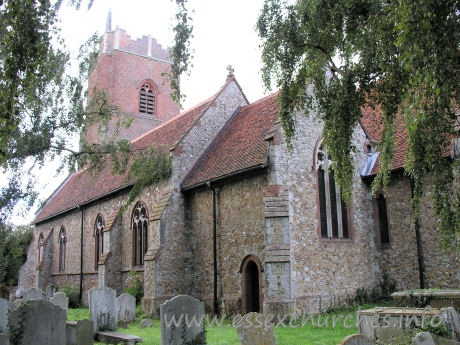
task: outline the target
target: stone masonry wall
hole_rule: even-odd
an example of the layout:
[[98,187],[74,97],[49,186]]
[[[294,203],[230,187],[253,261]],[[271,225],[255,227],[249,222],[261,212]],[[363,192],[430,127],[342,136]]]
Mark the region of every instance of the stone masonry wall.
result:
[[[241,312],[242,280],[240,268],[244,258],[251,254],[255,256],[263,263],[265,259],[264,210],[264,199],[267,180],[266,175],[266,170],[256,173],[248,174],[223,181],[215,186],[217,193],[216,207],[217,215],[217,246],[218,268],[218,296],[219,304],[227,315]],[[209,187],[189,192],[188,197],[190,220],[190,235],[192,251],[193,273],[191,295],[205,302],[207,311],[212,311],[213,293],[213,227],[212,204],[212,192]],[[262,281],[265,281],[265,276],[262,272]],[[265,287],[261,290],[265,293]]]
[[[387,206],[390,236],[390,247],[379,249],[378,253],[380,262],[381,270],[396,280],[398,290],[420,288],[419,268],[417,252],[417,246],[411,202],[410,182],[408,178],[398,174],[393,176],[388,189]],[[458,255],[453,251],[440,249],[440,233],[437,227],[430,195],[432,176],[428,176],[424,182],[424,189],[425,195],[421,203],[419,221],[423,255],[425,288],[458,288],[460,284],[460,261]]]
[[155,297],[143,298],[143,308],[145,312],[154,315],[158,312],[160,303],[179,293],[185,293],[190,290],[191,282],[191,264],[190,260],[191,250],[186,240],[187,235],[185,229],[184,197],[180,190],[180,183],[235,111],[240,106],[248,103],[235,81],[232,77],[221,90],[216,98],[203,113],[201,117],[185,134],[176,145],[173,152],[174,156],[171,179],[173,192],[170,197],[170,204],[164,209],[160,223],[160,251],[154,265],[155,275]]
[[[37,239],[41,231],[49,232],[51,228],[55,230],[51,239],[54,243],[53,254],[53,265],[46,274],[51,277],[51,284],[60,287],[68,282],[75,287],[79,287],[80,271],[80,243],[81,215],[78,210],[36,225],[34,235]],[[84,227],[83,262],[83,303],[87,303],[87,290],[98,286],[98,267],[95,261],[95,249],[94,226],[97,215],[101,213],[106,224],[111,216],[123,206],[127,196],[127,191],[101,200],[83,208]],[[121,285],[115,285],[111,278],[111,285],[119,293],[123,292],[129,277],[129,272],[133,270],[143,272],[143,267],[132,267],[132,242],[131,219],[132,209],[136,202],[128,206],[114,225],[114,230],[119,231],[119,236],[111,236],[112,248],[120,247],[121,251],[111,260],[120,260],[118,272],[114,271],[113,263],[108,272],[109,276],[120,276]],[[162,190],[170,188],[167,182],[144,189],[138,199],[146,204],[148,212],[152,211],[154,207],[159,201]],[[58,237],[61,226],[65,226],[67,238],[65,268],[64,272],[59,272],[59,244]],[[110,236],[105,235],[104,240],[105,253],[111,244],[107,240]],[[153,239],[156,235],[149,233],[149,241]],[[31,248],[36,253],[37,245],[33,244]]]
[[[351,240],[334,241],[320,238],[318,234],[317,189],[317,178],[313,169],[315,146],[321,138],[322,123],[311,114],[308,118],[303,114],[296,114],[296,132],[292,142],[293,146],[292,152],[287,151],[284,141],[280,164],[283,183],[289,191],[290,244],[292,292],[296,311],[318,312],[326,310],[330,305],[342,301],[349,295],[353,295],[358,287],[370,288],[376,284],[379,268],[376,261],[372,214],[372,202],[369,188],[362,180],[359,174],[360,164],[364,157],[364,152],[357,152],[354,156],[356,165],[352,188],[351,212],[349,212]],[[354,144],[360,151],[366,139],[361,128],[356,128],[354,135]]]

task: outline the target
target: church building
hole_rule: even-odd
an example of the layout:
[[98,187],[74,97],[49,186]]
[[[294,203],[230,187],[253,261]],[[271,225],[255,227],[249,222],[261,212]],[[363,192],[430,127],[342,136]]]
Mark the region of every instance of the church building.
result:
[[[297,123],[291,151],[287,147],[278,117],[277,92],[250,103],[233,74],[229,73],[216,93],[183,113],[170,96],[171,90],[163,81],[162,73],[170,71],[171,63],[168,52],[149,36],[134,41],[124,30],[108,26],[102,40],[99,60],[89,79],[89,89],[96,87],[106,90],[112,99],[133,122],[119,134],[137,148],[163,148],[172,156],[172,170],[168,180],[147,187],[134,202],[124,207],[132,184],[106,167],[99,175],[93,176],[84,168],[69,175],[36,214],[34,237],[29,247],[27,260],[19,274],[20,289],[35,287],[48,291],[70,284],[78,290],[83,303],[87,303],[88,290],[106,285],[123,294],[134,270],[143,277],[144,291],[142,306],[145,313],[158,317],[160,304],[178,294],[188,294],[205,302],[207,311],[230,314],[260,311],[277,313],[325,311],[331,304],[343,302],[359,288],[371,289],[379,285],[384,276],[394,279],[398,289],[429,288],[458,288],[460,284],[460,261],[455,253],[440,249],[440,237],[429,196],[429,175],[425,184],[427,191],[418,219],[413,220],[410,179],[403,173],[406,140],[404,128],[398,128],[391,182],[387,194],[372,195],[370,185],[378,169],[379,149],[377,145],[380,133],[378,113],[365,108],[361,124],[354,129],[355,163],[351,200],[345,205],[335,180],[327,150],[321,138],[323,124],[316,115],[294,114]],[[87,133],[89,143],[100,143],[103,139],[94,127]]]

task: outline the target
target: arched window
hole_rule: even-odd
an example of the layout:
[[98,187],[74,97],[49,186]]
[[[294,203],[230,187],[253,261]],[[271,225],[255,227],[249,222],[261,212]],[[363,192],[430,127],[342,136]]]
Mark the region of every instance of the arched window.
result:
[[105,224],[103,218],[101,214],[98,214],[95,223],[94,227],[95,249],[95,269],[99,268],[98,267],[98,263],[103,253],[104,244],[103,241],[103,233]]
[[320,142],[316,154],[316,162],[315,167],[317,172],[319,200],[321,236],[322,238],[337,239],[350,239],[348,223],[348,216],[347,207],[342,198],[339,187],[336,183],[334,177],[334,171],[332,170],[330,157],[324,144]]
[[43,258],[43,252],[44,240],[44,236],[43,232],[40,232],[38,240],[38,262],[40,263]]
[[132,220],[133,242],[133,266],[142,266],[144,262],[144,256],[147,251],[148,229],[148,215],[146,206],[141,202],[137,202],[133,209]]
[[66,234],[64,226],[62,226],[59,233],[59,271],[64,271],[65,269],[66,245],[66,241],[67,242],[66,238]]
[[148,83],[144,83],[141,87],[140,89],[139,110],[140,113],[149,114],[154,114],[155,98],[153,87]]

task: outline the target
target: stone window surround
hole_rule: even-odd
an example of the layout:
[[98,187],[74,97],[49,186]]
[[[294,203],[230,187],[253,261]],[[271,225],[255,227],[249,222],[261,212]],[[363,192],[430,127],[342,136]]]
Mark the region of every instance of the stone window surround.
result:
[[[132,234],[132,268],[135,269],[137,268],[142,269],[144,264],[136,265],[136,235],[133,228],[133,219],[134,213],[139,203],[143,207],[144,207],[146,211],[147,227],[146,237],[144,240],[144,245],[148,246],[149,230],[150,226],[149,221],[149,212],[146,203],[141,200],[139,200],[134,203],[134,206],[131,211],[130,226],[130,227]],[[141,254],[142,256],[145,254]]]
[[260,308],[259,312],[263,314],[263,303],[264,299],[263,290],[264,285],[263,283],[262,274],[264,271],[262,264],[258,258],[258,257],[252,254],[250,254],[245,256],[241,263],[239,273],[240,271],[241,287],[242,294],[241,297],[241,313],[244,314],[246,313],[246,288],[244,276],[247,266],[249,262],[254,262],[258,269],[259,277],[259,308]]
[[[104,236],[103,234],[105,226],[105,221],[103,215],[100,213],[98,213],[95,220],[94,227],[94,231],[93,236],[95,240],[95,270],[98,270],[98,263],[104,251]],[[98,227],[98,220],[101,219],[101,225],[102,226]]]
[[[389,206],[391,202],[390,198],[386,197],[385,196],[383,190],[378,190],[375,194],[372,199],[373,207],[374,222],[375,240],[376,245],[379,250],[391,249],[393,241],[392,234],[391,215]],[[388,234],[389,238],[389,243],[381,243],[381,239],[380,224],[377,197],[383,195],[385,198],[387,215]]]
[[64,272],[65,270],[66,249],[66,244],[67,240],[65,227],[62,225],[59,232],[58,243],[59,241],[59,272]]
[[[331,236],[327,238],[322,237],[321,228],[321,216],[319,194],[319,182],[317,164],[317,157],[318,151],[323,141],[321,136],[317,141],[314,148],[313,163],[312,172],[313,170],[315,180],[316,202],[317,208],[316,212],[317,222],[317,235],[320,242],[333,243],[354,243],[354,229],[352,199],[347,206],[347,214],[348,232],[349,238],[334,238]],[[339,227],[339,237],[342,232],[342,227],[340,222]],[[330,223],[329,214],[328,216],[328,224]],[[328,234],[331,235],[329,231],[328,229]]]
[[[138,84],[137,90],[138,89],[139,89],[138,98],[138,105],[139,115],[149,116],[147,117],[155,116],[157,113],[157,107],[158,93],[159,95],[158,89],[155,83],[150,79],[142,79]],[[150,114],[147,110],[147,103],[146,106],[146,110],[145,112],[141,112],[141,103],[140,105],[141,97],[141,92],[144,87],[145,86],[147,86],[151,91],[152,89],[153,97],[153,112],[151,113]]]

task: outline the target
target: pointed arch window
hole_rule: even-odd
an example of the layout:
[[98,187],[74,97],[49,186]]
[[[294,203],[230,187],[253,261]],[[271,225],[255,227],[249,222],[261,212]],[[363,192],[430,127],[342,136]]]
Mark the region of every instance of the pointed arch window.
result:
[[321,142],[316,153],[316,162],[315,167],[317,172],[318,192],[318,201],[321,238],[330,239],[350,239],[348,208],[344,202],[341,195],[339,186],[335,182],[333,169],[332,169],[330,157],[327,152],[326,146]]
[[147,246],[148,234],[148,213],[145,204],[139,201],[136,204],[133,210],[132,219],[133,243],[133,266],[142,266],[144,263],[144,256],[147,251],[148,245]]
[[66,232],[64,226],[62,226],[59,233],[59,271],[61,271],[61,272],[65,270],[66,247],[66,243],[67,241],[66,236]]
[[139,112],[145,114],[154,114],[155,100],[155,94],[152,86],[148,83],[144,83],[141,87],[140,89],[139,108]]
[[40,232],[38,240],[38,262],[40,263],[43,258],[43,254],[44,240],[44,236],[43,232]]
[[104,251],[103,233],[105,225],[104,220],[101,214],[98,214],[95,223],[94,227],[95,249],[95,269],[99,268],[98,267],[98,263]]

